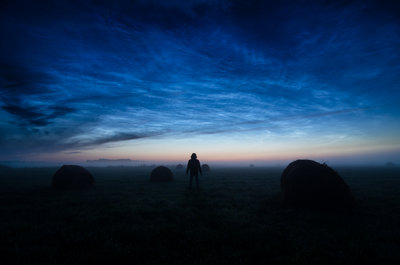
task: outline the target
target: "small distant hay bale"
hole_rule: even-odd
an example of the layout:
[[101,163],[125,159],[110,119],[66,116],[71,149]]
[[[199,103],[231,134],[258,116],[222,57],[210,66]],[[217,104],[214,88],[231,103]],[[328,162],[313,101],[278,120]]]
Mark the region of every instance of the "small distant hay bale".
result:
[[152,170],[150,177],[150,181],[153,182],[168,182],[173,181],[173,175],[172,171],[168,168],[164,166],[159,166]]
[[88,188],[94,185],[94,179],[91,173],[86,169],[80,166],[76,165],[64,165],[57,170],[53,177],[52,182],[52,187],[60,189],[73,189]]
[[204,164],[201,166],[202,172],[207,172],[211,171],[211,170],[208,164]]
[[325,164],[321,164],[311,160],[296,160],[288,165],[281,175],[281,188],[284,207],[298,207],[323,209],[344,208],[351,208],[354,204],[354,199],[349,188],[342,178],[331,168]]
[[175,169],[178,170],[183,170],[184,168],[182,164],[178,164]]

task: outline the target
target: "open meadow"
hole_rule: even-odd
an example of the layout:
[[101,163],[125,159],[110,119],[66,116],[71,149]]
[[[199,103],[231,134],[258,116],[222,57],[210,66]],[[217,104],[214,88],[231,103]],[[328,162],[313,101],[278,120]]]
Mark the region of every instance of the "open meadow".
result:
[[200,178],[200,190],[188,189],[188,178],[183,170],[173,170],[176,181],[168,183],[154,183],[149,181],[151,167],[93,167],[88,169],[95,177],[95,187],[85,190],[56,190],[51,188],[51,179],[57,168],[26,168],[12,169],[2,168],[0,174],[0,264],[220,264],[400,264],[400,168],[349,167],[335,168],[350,187],[357,202],[356,208],[352,211],[323,212],[301,209],[283,209],[280,205],[280,178],[283,168],[214,168]]

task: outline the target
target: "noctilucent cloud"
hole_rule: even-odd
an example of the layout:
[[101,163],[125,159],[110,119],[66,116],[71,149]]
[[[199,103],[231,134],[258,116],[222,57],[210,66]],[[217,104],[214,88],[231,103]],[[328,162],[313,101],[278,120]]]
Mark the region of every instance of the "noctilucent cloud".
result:
[[281,1],[233,0],[219,1],[205,0],[173,1],[151,0],[121,1],[5,1],[0,12],[0,161],[84,161],[88,159],[131,159],[143,161],[184,161],[195,151],[201,161],[236,161],[269,162],[306,158],[350,162],[392,161],[400,164],[400,5],[390,1]]

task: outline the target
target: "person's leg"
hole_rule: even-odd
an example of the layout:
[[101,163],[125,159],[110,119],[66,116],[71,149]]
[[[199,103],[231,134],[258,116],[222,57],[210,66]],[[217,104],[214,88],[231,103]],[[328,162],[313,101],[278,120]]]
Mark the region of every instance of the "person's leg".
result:
[[194,177],[196,177],[196,188],[199,189],[199,179],[198,174]]
[[190,181],[189,188],[192,188],[193,175],[190,175]]

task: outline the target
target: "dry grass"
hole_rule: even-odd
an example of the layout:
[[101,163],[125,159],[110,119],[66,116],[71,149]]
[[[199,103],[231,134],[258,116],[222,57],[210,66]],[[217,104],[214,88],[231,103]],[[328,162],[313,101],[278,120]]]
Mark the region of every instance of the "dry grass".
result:
[[57,168],[17,169],[2,169],[0,180],[0,256],[5,264],[216,264],[400,264],[400,184],[400,170],[396,168],[342,168],[336,169],[352,189],[359,206],[352,212],[320,212],[301,210],[285,210],[280,207],[279,180],[282,168],[226,168],[214,169],[201,178],[201,187],[200,191],[187,189],[188,180],[183,171],[175,171],[175,181],[171,183],[149,183],[150,168],[89,168],[96,181],[95,187],[88,190],[59,191],[50,188],[51,177]]

